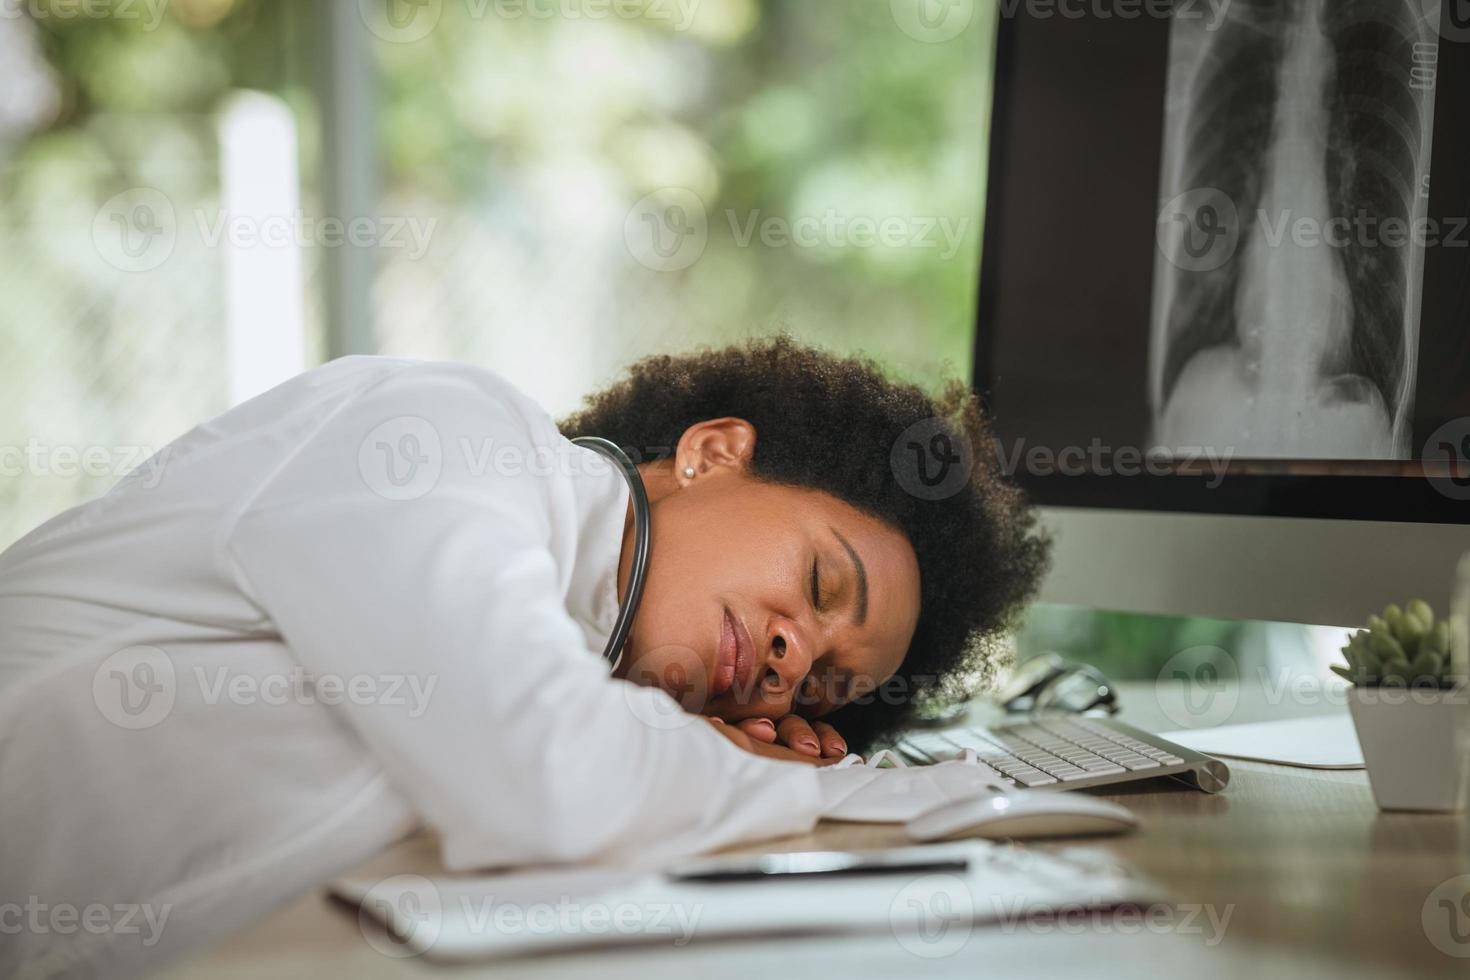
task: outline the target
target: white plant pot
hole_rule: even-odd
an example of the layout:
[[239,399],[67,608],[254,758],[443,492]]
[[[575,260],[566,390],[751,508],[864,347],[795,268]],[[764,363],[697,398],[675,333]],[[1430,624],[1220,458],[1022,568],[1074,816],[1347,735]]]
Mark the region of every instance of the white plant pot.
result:
[[1470,689],[1436,690],[1354,687],[1350,691],[1350,708],[1364,757],[1372,790],[1379,809],[1439,812],[1458,812],[1470,809]]

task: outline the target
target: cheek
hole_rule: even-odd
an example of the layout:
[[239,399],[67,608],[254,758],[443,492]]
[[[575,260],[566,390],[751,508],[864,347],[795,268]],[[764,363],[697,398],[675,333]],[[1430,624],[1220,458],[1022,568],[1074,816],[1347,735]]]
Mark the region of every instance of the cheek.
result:
[[783,573],[789,575],[792,562],[789,518],[751,505],[731,495],[711,492],[707,499],[690,494],[687,499],[670,498],[654,512],[650,582],[657,576],[685,593],[706,598],[724,591],[750,596],[780,581]]
[[647,581],[631,634],[631,649],[641,662],[662,673],[661,663],[671,660],[672,655],[658,656],[664,647],[698,651],[712,642],[711,637],[718,626],[721,569],[720,565],[721,539],[717,533],[707,533],[687,507],[673,507],[671,501],[655,507],[651,535],[651,551]]
[[684,491],[655,504],[652,513],[652,547],[651,568],[654,574],[674,572],[684,575],[701,566],[704,552],[722,537],[721,522],[706,519],[702,514],[703,509],[689,502]]

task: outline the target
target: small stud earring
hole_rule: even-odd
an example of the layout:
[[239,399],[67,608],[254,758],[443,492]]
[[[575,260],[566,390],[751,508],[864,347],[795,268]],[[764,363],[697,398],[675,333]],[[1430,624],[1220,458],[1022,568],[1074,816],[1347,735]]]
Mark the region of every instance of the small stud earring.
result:
[[686,479],[693,479],[696,475],[696,470],[692,467],[686,467],[683,470],[683,474]]

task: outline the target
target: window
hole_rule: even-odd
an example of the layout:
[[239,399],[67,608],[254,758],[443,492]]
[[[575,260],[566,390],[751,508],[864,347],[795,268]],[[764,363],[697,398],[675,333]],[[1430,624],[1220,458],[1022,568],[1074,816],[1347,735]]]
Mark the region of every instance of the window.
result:
[[359,351],[463,360],[499,370],[558,413],[637,356],[781,331],[840,350],[864,350],[918,381],[968,372],[981,214],[993,1],[885,0],[822,5],[804,0],[191,0],[133,3],[20,0],[0,16],[0,291],[0,332],[7,354],[0,399],[0,547],[69,505],[94,495],[187,427],[327,357]]
[[313,104],[299,66],[308,39],[300,5],[288,2],[76,3],[27,0],[0,10],[0,303],[0,532],[0,548],[63,509],[98,493],[188,427],[322,356],[315,282],[320,258],[288,237],[279,245],[262,238],[276,213],[286,222],[310,188]]
[[388,7],[368,22],[382,83],[377,132],[383,159],[382,212],[417,217],[424,236],[383,251],[372,302],[381,350],[400,354],[461,359],[485,365],[524,383],[550,409],[561,412],[636,357],[782,330],[838,350],[862,349],[917,379],[932,380],[946,370],[967,378],[978,254],[994,10],[987,5],[877,0],[835,4],[795,0],[488,0],[478,3],[445,1]]

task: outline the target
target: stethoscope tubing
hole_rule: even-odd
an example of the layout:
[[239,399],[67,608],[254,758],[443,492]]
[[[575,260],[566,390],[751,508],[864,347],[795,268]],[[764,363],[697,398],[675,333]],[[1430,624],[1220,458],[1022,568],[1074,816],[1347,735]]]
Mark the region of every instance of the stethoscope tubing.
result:
[[646,487],[640,473],[631,458],[617,445],[603,438],[588,436],[570,440],[574,445],[591,450],[618,464],[630,491],[634,520],[634,551],[626,593],[604,652],[604,658],[610,662],[611,669],[615,671],[621,662],[623,651],[641,600],[648,572],[650,545],[650,507]]

